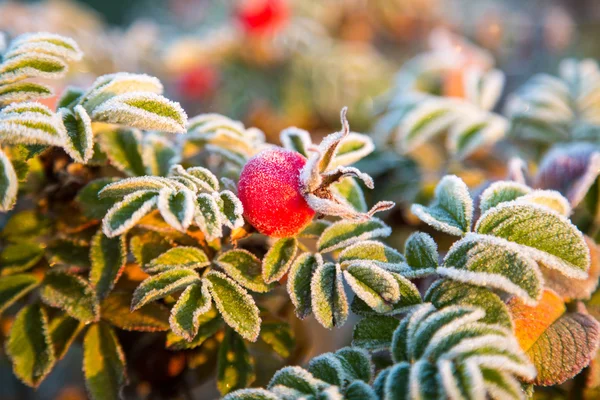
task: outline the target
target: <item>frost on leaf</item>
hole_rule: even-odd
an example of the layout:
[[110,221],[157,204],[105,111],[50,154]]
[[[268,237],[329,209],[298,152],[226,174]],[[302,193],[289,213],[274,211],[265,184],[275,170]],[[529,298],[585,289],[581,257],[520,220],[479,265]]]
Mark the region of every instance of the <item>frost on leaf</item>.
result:
[[0,211],[8,211],[13,207],[16,201],[18,189],[18,179],[16,173],[12,164],[4,152],[0,150]]
[[40,295],[43,302],[52,307],[56,307],[61,309],[74,318],[86,323],[98,321],[99,317],[99,306],[95,291],[91,284],[77,275],[56,271],[51,273],[47,273],[43,281]]
[[197,209],[195,215],[195,221],[196,223],[209,240],[223,236],[222,235],[222,215],[218,203],[214,197],[205,193],[201,193],[197,198]]
[[134,311],[148,303],[165,297],[173,292],[184,289],[191,284],[200,282],[200,278],[195,271],[185,268],[179,268],[170,270],[147,278],[137,287],[133,295],[131,306],[131,310]]
[[223,318],[228,325],[245,339],[253,342],[257,340],[259,334],[261,321],[258,309],[254,302],[253,298],[239,285],[222,273],[215,271],[211,271],[206,275],[205,280],[209,283],[208,287],[213,299]]
[[130,176],[140,176],[145,175],[145,167],[143,157],[142,140],[143,136],[141,132],[134,129],[118,128],[100,132],[98,138],[101,149],[107,156],[113,166]]
[[13,144],[26,144],[49,145],[62,146],[66,136],[65,128],[59,116],[53,113],[46,107],[37,103],[17,103],[4,108],[0,111],[0,141],[4,143]]
[[550,290],[546,290],[540,302],[534,307],[528,306],[514,297],[508,304],[515,326],[515,334],[521,347],[527,354],[538,370],[538,374],[533,383],[544,386],[560,384],[578,374],[582,369],[588,365],[595,356],[600,340],[600,324],[584,310],[580,312],[567,312],[563,301],[557,294]]
[[171,312],[169,321],[172,330],[175,334],[184,338],[188,341],[192,341],[197,334],[200,326],[201,320],[199,319],[200,315],[206,313],[211,309],[212,299],[205,282],[190,285],[184,290]]
[[65,144],[64,148],[71,157],[77,162],[86,163],[93,156],[93,136],[91,120],[84,108],[78,105],[72,111],[62,108],[60,112],[66,131]]
[[265,282],[270,283],[277,281],[283,277],[288,271],[296,254],[298,244],[296,238],[282,238],[273,244],[265,256],[262,262],[262,275]]
[[328,329],[341,326],[345,323],[349,311],[348,302],[344,290],[342,279],[342,272],[339,265],[331,263],[327,263],[318,266],[312,277],[311,284],[311,298],[312,310],[317,320],[323,326]]
[[400,289],[396,280],[391,273],[369,263],[364,261],[349,264],[343,274],[344,278],[359,298],[376,311],[381,313],[390,312],[393,308],[393,304],[397,302],[400,298]]
[[231,277],[242,286],[250,290],[257,292],[268,292],[272,287],[271,282],[267,282],[264,278],[261,272],[261,261],[253,254],[246,250],[240,249],[234,249],[220,254],[215,263],[219,266]]
[[206,254],[202,250],[195,247],[179,246],[165,251],[145,265],[144,270],[150,273],[155,273],[162,272],[177,268],[198,269],[208,266],[210,262]]
[[305,157],[309,157],[309,147],[312,146],[312,140],[309,132],[305,130],[294,127],[290,127],[285,129],[281,131],[280,136],[280,140],[284,148],[295,151],[299,153]]
[[149,92],[130,92],[124,94],[116,95],[95,108],[91,115],[93,120],[123,125],[135,128],[176,133],[181,133],[186,131],[185,127],[187,123],[187,116],[179,104],[171,101],[159,95]]
[[435,272],[438,266],[439,258],[437,246],[432,237],[425,233],[421,232],[415,232],[409,236],[405,243],[405,254],[406,262],[410,268],[408,271],[401,271],[403,275],[410,278],[422,276],[431,274]]
[[193,192],[187,189],[183,189],[177,192],[165,188],[161,190],[158,197],[157,206],[159,212],[167,224],[180,231],[185,232],[192,222],[195,212],[195,196]]
[[411,207],[411,211],[420,219],[424,222],[438,230],[452,235],[461,236],[470,231],[473,214],[473,203],[467,186],[460,178],[451,175],[443,178],[437,186],[432,204],[428,207],[416,204]]
[[391,350],[395,365],[384,372],[382,380],[379,384],[383,390],[385,399],[391,399],[401,395],[408,399],[414,399],[444,396],[451,398],[484,398],[488,396],[510,399],[524,399],[525,395],[521,388],[520,380],[532,380],[536,374],[535,369],[521,349],[510,331],[497,325],[480,322],[485,314],[481,309],[462,306],[452,306],[437,310],[430,304],[424,304],[406,317],[398,326],[393,335]]
[[16,274],[14,275],[4,276],[0,277],[0,314],[11,306],[21,298],[29,293],[39,285],[39,278],[38,278],[32,274]]
[[113,238],[109,238],[100,230],[93,237],[90,249],[90,256],[91,266],[89,279],[90,283],[94,286],[97,296],[101,299],[107,296],[121,276],[127,260],[126,256],[127,252],[126,242],[124,236],[118,236]]
[[290,269],[287,284],[287,290],[291,300],[295,308],[297,317],[303,319],[312,313],[312,305],[311,280],[317,269],[323,265],[323,261],[322,257],[319,253],[313,254],[307,253],[303,253],[296,258]]
[[500,181],[492,183],[488,188],[486,188],[480,196],[479,202],[480,206],[479,206],[482,214],[488,210],[502,203],[511,201],[523,196],[531,192],[531,189],[527,186],[520,183],[509,181]]
[[123,200],[115,204],[107,213],[103,220],[103,231],[106,236],[111,237],[117,236],[125,232],[135,225],[138,221],[154,209],[157,203],[157,194],[150,191],[138,191],[124,196]]
[[337,222],[325,229],[319,238],[317,245],[320,252],[325,253],[348,246],[355,243],[369,239],[389,236],[391,229],[380,220],[375,217],[367,221],[362,222],[343,220]]
[[371,240],[363,240],[346,247],[339,253],[339,261],[343,267],[355,261],[362,260],[368,260],[378,266],[383,268],[394,269],[403,268],[406,264],[406,260],[404,256],[396,250],[380,242]]

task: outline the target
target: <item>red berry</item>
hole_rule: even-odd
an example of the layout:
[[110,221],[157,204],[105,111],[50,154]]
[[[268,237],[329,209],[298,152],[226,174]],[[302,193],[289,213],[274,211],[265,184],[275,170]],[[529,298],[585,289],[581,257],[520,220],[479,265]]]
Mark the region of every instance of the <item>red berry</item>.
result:
[[288,237],[295,236],[311,221],[315,214],[314,210],[310,208],[301,192],[300,171],[306,162],[305,158],[298,153],[280,148],[272,148],[263,151],[248,161],[241,173],[238,190],[238,196],[244,206],[244,215],[247,221],[263,234],[274,237]]
[[244,0],[238,9],[237,14],[237,18],[245,32],[250,35],[260,35],[273,33],[287,22],[289,12],[287,3],[283,0]]
[[187,100],[194,100],[203,99],[213,92],[217,85],[218,77],[218,73],[215,68],[208,66],[198,66],[182,73],[177,82],[178,92]]

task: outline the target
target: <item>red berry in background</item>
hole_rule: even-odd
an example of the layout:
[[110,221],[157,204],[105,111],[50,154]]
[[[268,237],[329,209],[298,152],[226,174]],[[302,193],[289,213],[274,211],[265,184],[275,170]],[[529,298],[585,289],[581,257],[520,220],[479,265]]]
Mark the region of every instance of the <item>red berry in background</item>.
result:
[[177,80],[177,89],[179,94],[186,100],[196,100],[203,99],[210,95],[216,88],[219,76],[217,70],[210,66],[202,65],[188,70],[182,73]]
[[272,33],[284,25],[289,20],[289,9],[286,0],[243,0],[237,10],[237,19],[246,33],[250,35],[262,35]]
[[244,206],[244,215],[247,221],[263,234],[274,237],[291,237],[299,233],[314,217],[315,211],[309,207],[301,191],[300,171],[306,162],[305,158],[298,153],[280,148],[271,148],[261,152],[248,161],[241,173],[238,189],[238,196]]

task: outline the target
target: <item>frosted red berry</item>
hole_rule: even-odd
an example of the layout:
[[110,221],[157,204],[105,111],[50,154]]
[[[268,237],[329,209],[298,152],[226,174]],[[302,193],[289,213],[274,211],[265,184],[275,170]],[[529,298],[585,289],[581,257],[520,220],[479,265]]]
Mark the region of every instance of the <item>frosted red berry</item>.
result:
[[273,34],[285,24],[289,18],[289,12],[286,0],[243,0],[238,8],[236,17],[243,29],[248,35],[257,36],[268,34]]
[[238,196],[244,206],[244,218],[262,234],[274,237],[291,237],[299,233],[314,217],[315,211],[309,207],[301,191],[300,171],[306,162],[305,158],[298,153],[280,148],[272,148],[263,151],[248,161],[241,173],[238,189]]

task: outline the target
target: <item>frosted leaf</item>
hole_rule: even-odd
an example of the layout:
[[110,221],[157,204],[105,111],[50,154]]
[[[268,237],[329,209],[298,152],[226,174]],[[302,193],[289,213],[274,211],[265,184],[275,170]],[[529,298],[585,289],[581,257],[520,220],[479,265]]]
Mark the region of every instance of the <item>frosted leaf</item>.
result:
[[160,191],[158,196],[157,207],[165,222],[174,228],[184,233],[192,222],[195,211],[195,196],[193,192],[187,189],[176,192],[165,188]]
[[42,84],[31,82],[17,82],[4,85],[0,85],[0,103],[6,103],[17,102],[50,97],[54,94],[51,88]]
[[195,134],[208,134],[214,132],[219,129],[225,129],[236,133],[240,136],[243,136],[244,128],[243,124],[237,121],[234,121],[227,117],[220,114],[212,113],[207,114],[202,114],[190,119],[188,123],[188,134],[191,136]]
[[208,287],[215,303],[225,322],[245,339],[254,342],[259,336],[261,320],[259,316],[259,311],[252,297],[239,285],[222,273],[213,270],[206,275],[205,280],[209,283]]
[[340,199],[344,200],[357,211],[364,213],[368,212],[367,204],[362,189],[353,177],[349,177],[344,179],[339,182],[334,183],[331,187],[332,192]]
[[104,186],[98,193],[99,198],[117,197],[118,198],[140,191],[152,191],[157,193],[161,190],[165,188],[176,190],[181,190],[186,188],[166,178],[145,176],[137,177],[122,179],[116,182]]
[[13,208],[17,198],[18,186],[18,179],[16,173],[12,164],[4,152],[0,150],[0,211],[5,212]]
[[521,203],[517,201],[503,203],[487,211],[478,221],[475,229],[478,233],[500,237],[520,245],[519,251],[534,259],[545,267],[558,270],[567,277],[582,279],[586,278],[590,263],[589,253],[582,234],[568,219],[544,206]]
[[410,385],[409,387],[411,366],[408,362],[403,362],[395,365],[388,370],[385,370],[386,374],[380,373],[380,375],[384,381],[383,387],[382,389],[384,393],[381,397],[386,400],[399,399],[410,399]]
[[344,395],[345,399],[352,400],[377,400],[379,399],[377,395],[373,389],[366,383],[361,381],[355,381],[347,387]]
[[92,119],[98,121],[124,125],[131,127],[148,130],[156,130],[175,133],[181,133],[186,131],[185,127],[187,123],[187,116],[179,104],[171,101],[159,95],[148,92],[132,92],[124,94],[116,95],[95,108],[92,114]]
[[203,190],[211,193],[219,190],[219,183],[217,178],[209,169],[202,167],[194,167],[186,169],[185,171],[181,165],[175,165],[171,167],[170,176],[181,176],[192,181],[199,191]]
[[65,129],[60,117],[50,111],[47,107],[33,103],[21,103],[20,106],[12,105],[3,109],[0,113],[0,142],[12,144],[32,144],[61,146],[64,142],[66,134]]
[[232,229],[240,228],[244,225],[243,210],[243,206],[241,202],[236,195],[232,192],[228,190],[224,190],[219,194],[220,200],[219,204],[221,213],[224,218],[223,219],[224,224]]
[[320,254],[303,253],[296,258],[289,271],[287,285],[287,291],[294,306],[297,317],[302,319],[311,314],[312,310],[311,289],[311,282],[313,275],[317,269],[323,265],[323,260]]
[[164,176],[168,175],[172,165],[180,161],[180,157],[179,150],[175,147],[173,143],[164,137],[157,134],[148,134],[143,137],[142,144],[142,159],[148,175],[159,176]]
[[235,249],[222,253],[214,262],[221,268],[240,285],[252,291],[263,293],[268,292],[273,286],[264,280],[261,271],[261,261],[253,254],[247,250],[239,249]]
[[327,263],[317,267],[311,281],[311,298],[312,310],[318,322],[324,327],[328,329],[341,326],[344,324],[348,316],[349,308],[342,281],[342,272],[339,265]]
[[438,230],[452,235],[461,236],[471,230],[471,224],[473,213],[473,202],[470,196],[468,188],[464,182],[456,176],[452,175],[448,175],[443,178],[436,187],[433,201],[429,208],[415,203],[410,209],[419,219]]
[[395,280],[399,288],[400,298],[388,311],[381,313],[376,311],[358,296],[355,296],[351,308],[354,313],[358,315],[365,316],[381,315],[392,316],[405,313],[411,310],[416,305],[422,303],[421,295],[417,286],[408,279],[399,273],[391,270],[388,270],[391,275]]
[[90,282],[94,288],[99,299],[103,299],[110,293],[122,274],[127,260],[127,248],[125,236],[121,236],[113,238],[106,237],[100,229],[92,239],[90,247],[90,259],[91,265],[89,277]]
[[285,129],[281,131],[280,136],[280,140],[284,148],[295,151],[308,158],[309,154],[309,149],[312,144],[312,141],[309,133],[305,130],[294,127],[290,127]]
[[211,240],[222,236],[222,218],[220,209],[218,203],[214,197],[206,193],[202,193],[197,196],[197,205],[194,220],[200,229],[206,236],[208,240]]
[[169,270],[147,278],[137,287],[133,294],[131,306],[131,311],[134,311],[148,303],[165,297],[170,294],[183,289],[192,284],[200,282],[200,278],[196,272],[190,269],[182,268]]
[[273,244],[264,257],[262,263],[262,276],[265,282],[272,283],[281,279],[288,271],[291,266],[297,251],[298,245],[296,238],[283,238],[278,240]]
[[463,239],[455,243],[448,252],[444,260],[443,266],[437,269],[438,274],[454,280],[479,286],[492,287],[516,295],[528,304],[535,304],[541,295],[543,286],[543,279],[540,271],[535,261],[521,250],[521,246],[500,238],[485,235],[469,234]]
[[100,312],[98,300],[94,289],[88,281],[77,275],[55,269],[45,275],[40,293],[40,297],[43,302],[49,306],[59,308],[63,310],[72,317],[84,323],[97,322],[100,317]]
[[343,273],[345,280],[355,293],[359,297],[373,309],[378,312],[383,313],[391,311],[394,305],[400,298],[400,290],[397,282],[391,273],[383,269],[377,267],[367,261],[356,261],[348,265]]
[[329,221],[323,220],[313,220],[299,235],[299,237],[306,238],[318,238],[323,232],[327,228],[333,224]]
[[517,199],[516,203],[527,203],[534,204],[546,207],[566,217],[570,215],[572,210],[568,200],[559,193],[559,192],[551,190],[535,190]]
[[112,165],[129,176],[142,176],[146,174],[146,169],[142,157],[143,153],[142,145],[143,135],[139,130],[133,129],[118,128],[98,133],[99,144],[102,150],[107,156]]
[[190,284],[183,292],[171,311],[169,321],[171,329],[175,334],[184,338],[190,342],[194,339],[198,332],[201,322],[200,316],[206,313],[211,309],[212,303],[212,299],[205,282]]
[[60,113],[64,125],[66,129],[66,138],[64,148],[67,153],[76,161],[82,163],[86,163],[93,155],[93,146],[94,144],[91,120],[84,108],[79,105],[74,108],[72,112],[67,109],[60,109]]
[[495,69],[484,72],[479,69],[472,69],[467,70],[465,73],[465,90],[466,98],[472,103],[477,105],[484,110],[492,110],[500,97],[505,83],[505,76],[502,71]]
[[353,164],[365,157],[374,151],[375,147],[370,137],[365,135],[353,132],[350,132],[342,141],[338,147],[337,152],[329,168],[335,168],[339,166],[344,166]]
[[80,88],[71,86],[67,86],[62,93],[58,99],[56,105],[57,109],[63,108],[67,108],[71,110],[78,104],[79,100],[84,94],[84,90]]
[[415,232],[409,236],[405,243],[405,254],[406,262],[410,267],[411,270],[402,274],[408,277],[428,275],[429,274],[434,273],[438,266],[438,261],[439,257],[436,243],[428,234],[421,232]]
[[326,353],[312,359],[308,365],[308,371],[316,378],[335,386],[343,386],[346,375],[341,362],[333,353]]
[[280,397],[272,393],[267,390],[259,388],[252,388],[250,389],[241,389],[226,395],[222,400],[279,400]]
[[78,61],[82,58],[83,54],[74,40],[70,38],[52,33],[39,32],[33,33],[23,34],[15,38],[11,43],[9,47],[4,54],[4,59],[12,58],[18,55],[29,53],[41,53],[56,56],[71,61]]
[[67,65],[64,60],[58,57],[39,53],[29,53],[19,55],[9,59],[5,59],[0,65],[0,83],[2,85],[22,80],[31,77],[51,79],[57,79],[63,77],[67,70]]
[[355,243],[366,240],[379,237],[385,237],[390,235],[391,229],[380,220],[376,218],[371,218],[370,220],[363,222],[341,220],[333,224],[329,227],[325,229],[319,238],[317,245],[319,252],[325,253],[348,246]]
[[203,268],[210,265],[210,261],[205,253],[200,249],[194,247],[180,246],[168,250],[151,260],[148,264],[144,266],[144,271],[151,273],[163,272],[172,269],[182,268],[195,269]]
[[388,316],[371,316],[360,320],[355,326],[353,332],[353,338],[352,345],[369,350],[389,349],[395,329],[398,327],[399,323],[398,319]]
[[354,261],[361,260],[368,260],[378,266],[383,267],[393,268],[405,265],[405,260],[404,256],[394,249],[380,242],[369,240],[364,240],[353,244],[343,249],[339,255],[339,261],[343,267],[347,266]]
[[279,386],[285,387],[294,390],[299,393],[306,395],[315,395],[322,388],[326,386],[325,382],[315,378],[311,373],[297,366],[289,366],[281,369],[274,374],[267,387],[271,390]]
[[159,95],[163,93],[163,86],[157,78],[142,74],[136,74],[121,72],[115,74],[105,75],[97,78],[90,88],[80,101],[81,105],[91,114],[98,106],[117,95],[134,92],[144,92],[153,93]]
[[527,186],[520,183],[509,181],[499,181],[493,183],[487,188],[483,192],[480,197],[480,209],[482,214],[501,203],[514,200],[531,192],[531,189]]
[[102,227],[104,234],[108,237],[112,237],[117,236],[129,230],[142,218],[155,208],[157,203],[157,194],[149,191],[138,191],[124,197],[123,200],[117,203],[109,210],[104,218]]
[[507,119],[491,114],[476,114],[471,116],[466,116],[452,126],[449,131],[447,139],[447,149],[458,159],[463,160],[479,149],[490,146],[505,136],[507,130],[509,125]]

